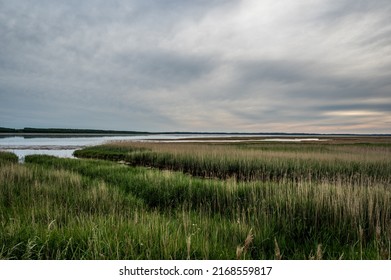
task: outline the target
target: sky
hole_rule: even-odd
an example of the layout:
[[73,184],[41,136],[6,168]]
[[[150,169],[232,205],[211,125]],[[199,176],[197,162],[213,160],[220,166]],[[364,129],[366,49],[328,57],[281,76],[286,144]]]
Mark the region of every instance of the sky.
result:
[[270,0],[132,0],[76,0],[14,0],[0,0],[0,127],[80,128],[149,131],[246,132],[363,133],[391,133],[391,0],[366,1],[360,0],[302,0],[292,1]]

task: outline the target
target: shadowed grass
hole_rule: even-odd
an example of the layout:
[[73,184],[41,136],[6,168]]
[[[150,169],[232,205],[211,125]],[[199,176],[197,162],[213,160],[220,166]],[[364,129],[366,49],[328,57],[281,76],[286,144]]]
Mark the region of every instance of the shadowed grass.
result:
[[9,163],[16,163],[18,162],[18,158],[15,154],[8,152],[0,151],[0,167],[2,164]]

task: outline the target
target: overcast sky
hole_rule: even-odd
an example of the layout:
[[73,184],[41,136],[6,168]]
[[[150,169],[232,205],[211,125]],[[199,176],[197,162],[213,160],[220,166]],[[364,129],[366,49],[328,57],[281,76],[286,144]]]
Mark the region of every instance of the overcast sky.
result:
[[269,0],[137,0],[132,1],[116,0],[60,0],[0,0],[0,127],[36,127],[87,128],[153,131],[293,132],[344,133],[391,133],[391,0],[366,1],[358,0],[303,0],[291,1]]

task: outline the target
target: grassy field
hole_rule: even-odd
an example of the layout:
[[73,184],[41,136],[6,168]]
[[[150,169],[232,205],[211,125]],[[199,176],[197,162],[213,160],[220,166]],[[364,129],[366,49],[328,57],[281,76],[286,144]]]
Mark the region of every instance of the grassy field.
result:
[[391,138],[341,138],[326,142],[286,143],[252,142],[240,143],[119,143],[87,148],[74,153],[81,159],[63,159],[47,156],[28,156],[22,166],[14,155],[0,152],[0,258],[5,259],[391,259]]

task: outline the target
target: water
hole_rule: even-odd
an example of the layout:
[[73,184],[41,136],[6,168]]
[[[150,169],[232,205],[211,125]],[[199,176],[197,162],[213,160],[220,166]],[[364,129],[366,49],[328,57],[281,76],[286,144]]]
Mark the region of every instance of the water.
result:
[[[226,134],[222,135],[204,134],[156,134],[154,135],[120,136],[90,136],[86,137],[74,136],[59,137],[49,136],[44,137],[38,136],[31,137],[15,136],[0,137],[0,150],[12,152],[18,156],[20,163],[24,161],[25,156],[35,154],[44,154],[67,158],[73,158],[73,151],[89,146],[99,145],[113,141],[142,141],[165,142],[207,142],[211,141],[216,142],[234,142],[247,141],[242,139],[233,139],[239,137],[249,136],[250,135]],[[284,137],[278,138],[270,138],[274,135],[251,135],[251,138],[258,136],[259,137],[267,137],[267,139],[251,139],[251,141],[268,141],[291,142],[314,141],[322,141],[317,138],[288,138]],[[225,137],[230,139],[210,140],[203,139],[197,140],[193,138],[212,138],[214,137]],[[192,138],[192,140],[188,140],[185,138]]]
[[59,156],[57,157],[73,158],[73,151],[89,146],[99,145],[113,141],[144,141],[156,139],[178,139],[186,136],[172,135],[147,135],[143,136],[137,135],[139,136],[107,136],[71,137],[73,136],[65,137],[31,137],[13,136],[0,138],[0,150],[12,152],[16,154],[19,158],[19,161],[23,162],[26,155],[41,154]]
[[0,150],[12,152],[18,156],[20,162],[23,162],[26,155],[41,154],[50,155],[67,158],[73,158],[73,153],[75,150],[90,146],[98,145],[114,141],[167,141],[192,137],[192,138],[207,137],[215,137],[219,135],[208,134],[206,135],[198,134],[194,135],[184,134],[156,134],[152,135],[122,136],[89,136],[85,137],[77,136],[12,136],[0,137]]

